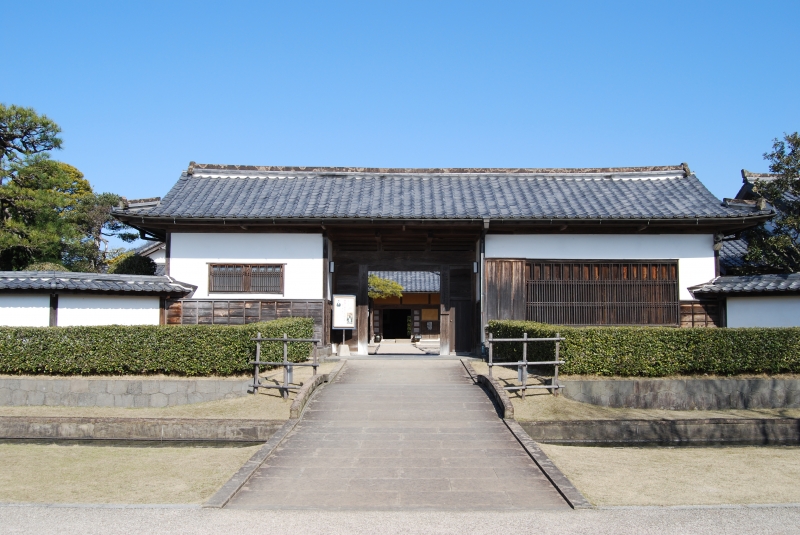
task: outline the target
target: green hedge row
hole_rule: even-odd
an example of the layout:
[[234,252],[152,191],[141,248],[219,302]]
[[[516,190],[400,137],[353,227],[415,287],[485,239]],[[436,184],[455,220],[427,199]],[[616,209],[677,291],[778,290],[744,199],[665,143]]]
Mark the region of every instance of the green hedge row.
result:
[[[731,329],[647,327],[569,327],[521,321],[489,321],[488,331],[495,338],[520,338],[526,331],[530,338],[553,337],[557,332],[566,340],[561,343],[560,356],[566,363],[558,369],[560,373],[584,375],[657,377],[676,375],[714,374],[718,375],[800,373],[800,328],[739,328]],[[493,350],[493,357],[499,361],[521,360],[522,343],[496,343]],[[542,343],[528,344],[528,360],[554,360],[554,343]]]
[[[145,326],[33,327],[0,327],[0,373],[9,374],[100,375],[111,374],[167,374],[191,376],[229,375],[252,372],[253,367],[247,363],[254,359],[256,343],[250,340],[259,332],[265,337],[282,337],[285,332],[289,338],[313,338],[313,320],[309,318],[287,318],[266,322],[235,326],[209,325]],[[283,346],[281,342],[262,343],[262,360],[282,361]],[[294,362],[305,360],[310,352],[312,343],[289,343],[289,359]]]

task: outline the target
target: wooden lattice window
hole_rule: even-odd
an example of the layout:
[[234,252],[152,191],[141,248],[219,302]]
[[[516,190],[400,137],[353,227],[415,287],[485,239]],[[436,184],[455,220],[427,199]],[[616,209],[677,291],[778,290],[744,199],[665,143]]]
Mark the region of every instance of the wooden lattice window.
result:
[[283,280],[284,266],[279,264],[210,264],[209,269],[209,292],[226,293],[248,293],[283,294]]
[[677,325],[679,321],[679,295],[677,262],[600,261],[580,262],[555,260],[537,261],[527,263],[526,290],[526,315],[529,320],[554,324],[577,325]]

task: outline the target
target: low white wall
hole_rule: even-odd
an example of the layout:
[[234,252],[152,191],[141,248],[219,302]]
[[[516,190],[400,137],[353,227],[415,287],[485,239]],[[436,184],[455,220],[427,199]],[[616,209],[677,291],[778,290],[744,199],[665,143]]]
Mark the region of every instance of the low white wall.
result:
[[[323,299],[323,277],[324,273],[323,238],[321,234],[217,233],[173,233],[171,237],[170,254],[170,276],[180,281],[198,286],[192,298],[247,299],[277,298],[292,299]],[[208,293],[209,263],[267,263],[284,264],[284,294],[224,293]]]
[[687,287],[707,282],[715,277],[715,264],[712,235],[626,235],[620,234],[586,235],[553,234],[543,235],[486,235],[486,258],[510,258],[572,260],[678,260],[680,299],[685,300],[694,299]]
[[59,295],[57,319],[57,326],[125,325],[158,325],[160,316],[160,300],[158,296],[135,296],[113,295],[94,296],[66,295]]
[[795,327],[800,326],[800,296],[755,296],[751,297],[727,297],[727,327]]
[[49,325],[50,311],[50,299],[49,295],[6,295],[0,296],[0,325],[5,326],[28,326],[41,327]]

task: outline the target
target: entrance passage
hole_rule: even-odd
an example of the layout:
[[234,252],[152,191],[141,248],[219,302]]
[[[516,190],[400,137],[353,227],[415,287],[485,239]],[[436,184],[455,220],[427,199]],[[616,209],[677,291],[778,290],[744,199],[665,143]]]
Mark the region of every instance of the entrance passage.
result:
[[411,309],[386,309],[382,311],[384,324],[383,329],[383,336],[387,339],[406,339],[410,338],[410,327]]
[[310,401],[302,420],[226,506],[232,509],[415,509],[460,510],[569,509],[568,505],[502,422],[484,391],[469,379],[460,361],[382,360],[348,361],[338,378]]

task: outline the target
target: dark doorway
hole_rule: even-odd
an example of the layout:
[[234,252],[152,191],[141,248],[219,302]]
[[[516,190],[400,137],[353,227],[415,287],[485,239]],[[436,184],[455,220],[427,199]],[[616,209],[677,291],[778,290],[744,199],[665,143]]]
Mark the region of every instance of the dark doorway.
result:
[[387,339],[406,339],[410,338],[409,330],[411,313],[410,309],[385,309],[383,312],[383,337]]

